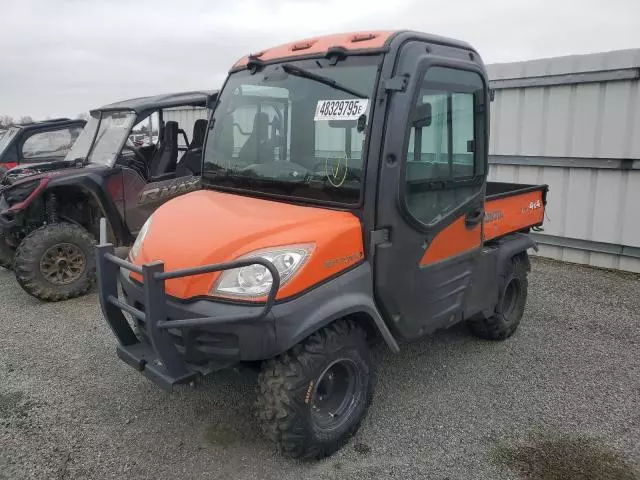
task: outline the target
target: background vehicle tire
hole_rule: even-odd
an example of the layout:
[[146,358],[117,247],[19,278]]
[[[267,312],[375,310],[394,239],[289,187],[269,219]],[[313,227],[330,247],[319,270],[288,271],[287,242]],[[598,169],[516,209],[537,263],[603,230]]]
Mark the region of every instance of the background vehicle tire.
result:
[[256,415],[265,435],[277,444],[283,455],[296,458],[322,458],[330,455],[342,447],[357,430],[366,413],[372,399],[375,381],[375,374],[365,333],[355,322],[344,320],[335,323],[315,333],[283,355],[264,363],[259,378],[259,391],[256,403]]
[[58,301],[81,296],[90,290],[95,280],[95,264],[94,249],[95,241],[92,235],[80,226],[69,223],[53,223],[39,228],[28,235],[17,248],[14,264],[14,269],[17,281],[26,292],[35,297],[47,301]]
[[527,274],[528,268],[528,256],[525,254],[513,257],[505,273],[500,280],[500,293],[495,315],[488,318],[475,319],[469,322],[470,328],[476,336],[489,340],[505,340],[515,332],[522,318],[526,304],[528,284]]
[[4,235],[0,234],[0,267],[3,267],[9,270],[13,269],[13,262],[15,254],[15,250],[6,243]]

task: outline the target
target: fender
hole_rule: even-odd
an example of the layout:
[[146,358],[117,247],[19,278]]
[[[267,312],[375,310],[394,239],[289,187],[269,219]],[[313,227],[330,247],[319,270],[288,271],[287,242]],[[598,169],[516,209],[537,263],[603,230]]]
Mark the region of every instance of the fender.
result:
[[391,351],[395,353],[399,352],[399,346],[375,304],[372,289],[372,276],[369,262],[364,262],[342,274],[292,300],[283,302],[274,307],[276,335],[280,350],[284,352],[318,330],[339,319],[349,315],[363,315],[372,320],[369,325],[379,333]]
[[[502,275],[507,267],[511,258],[521,253],[526,252],[529,248],[533,248],[536,252],[539,250],[538,245],[529,234],[517,233],[506,237],[500,241],[498,252],[497,266],[498,268],[498,276]],[[529,270],[531,265],[526,265]]]
[[[68,176],[57,178],[53,177],[48,184],[45,192],[59,187],[66,188],[72,187],[83,191],[94,198],[102,211],[102,216],[106,217],[108,222],[111,227],[118,242],[122,244],[129,244],[133,242],[133,237],[125,224],[119,211],[112,198],[105,194],[106,189],[101,187],[96,180],[103,182],[110,177],[83,174],[75,176]],[[116,171],[112,173],[115,175],[121,173]]]

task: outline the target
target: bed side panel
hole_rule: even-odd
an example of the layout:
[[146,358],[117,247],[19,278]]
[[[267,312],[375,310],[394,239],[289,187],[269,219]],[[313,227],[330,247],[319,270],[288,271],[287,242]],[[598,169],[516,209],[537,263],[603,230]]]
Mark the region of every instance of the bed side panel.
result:
[[537,190],[514,194],[495,199],[487,199],[485,206],[484,228],[483,237],[485,242],[515,232],[532,227],[542,225],[544,217],[544,188]]

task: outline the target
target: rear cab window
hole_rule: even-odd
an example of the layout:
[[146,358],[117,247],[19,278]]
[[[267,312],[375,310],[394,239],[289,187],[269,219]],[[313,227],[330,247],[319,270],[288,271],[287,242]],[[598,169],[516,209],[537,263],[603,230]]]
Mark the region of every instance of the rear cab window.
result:
[[77,138],[82,130],[82,127],[76,126],[34,133],[27,138],[22,145],[22,158],[29,160],[45,159],[49,157],[64,157],[71,149]]

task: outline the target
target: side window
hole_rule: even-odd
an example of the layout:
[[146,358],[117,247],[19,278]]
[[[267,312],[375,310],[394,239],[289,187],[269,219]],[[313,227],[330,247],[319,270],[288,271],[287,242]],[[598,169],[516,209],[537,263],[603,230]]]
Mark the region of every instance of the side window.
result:
[[481,76],[474,72],[442,67],[431,67],[425,73],[419,94],[410,114],[408,125],[409,137],[405,159],[406,203],[411,214],[424,224],[431,224],[465,202],[482,188],[482,183],[474,180],[484,175],[484,155],[479,147],[484,140],[484,86]]
[[158,143],[158,128],[159,116],[157,111],[155,111],[138,122],[132,129],[128,139],[130,143],[137,147],[153,146]]
[[64,157],[72,147],[81,129],[74,127],[36,133],[27,138],[22,146],[22,156],[26,159],[37,159],[51,157]]

